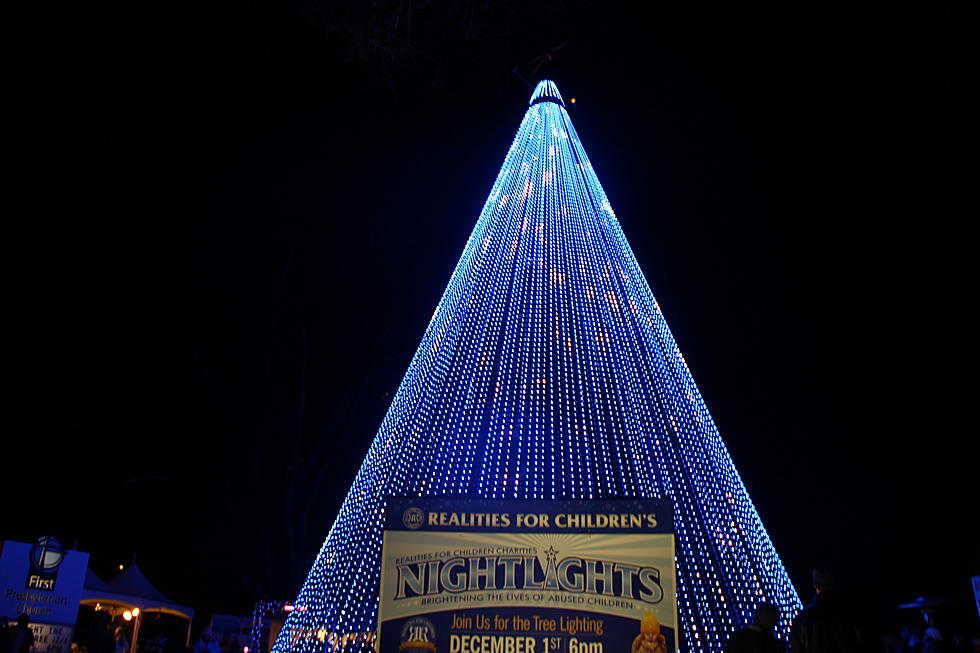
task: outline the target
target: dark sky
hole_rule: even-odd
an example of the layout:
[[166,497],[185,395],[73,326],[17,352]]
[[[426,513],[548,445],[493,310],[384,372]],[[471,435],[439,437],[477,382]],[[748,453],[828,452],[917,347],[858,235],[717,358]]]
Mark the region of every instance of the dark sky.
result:
[[[103,575],[134,556],[165,593],[202,610],[246,612],[257,597],[291,598],[336,513],[466,240],[524,111],[530,91],[513,72],[554,79],[566,98],[577,97],[571,117],[777,549],[803,595],[814,559],[836,558],[856,590],[883,607],[925,593],[967,594],[969,575],[980,574],[976,525],[978,360],[976,155],[960,125],[977,114],[975,86],[977,16],[926,15],[901,4],[673,3],[642,14],[601,10],[592,2],[217,2],[34,3],[8,20],[6,158],[13,168],[6,200],[8,402],[5,430],[2,538],[24,539],[51,532],[90,552]],[[563,47],[534,74],[535,59],[561,43]]]

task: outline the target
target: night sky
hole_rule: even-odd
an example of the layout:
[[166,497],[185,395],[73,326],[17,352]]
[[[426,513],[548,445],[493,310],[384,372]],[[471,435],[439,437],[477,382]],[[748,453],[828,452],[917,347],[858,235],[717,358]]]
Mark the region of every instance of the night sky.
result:
[[202,611],[249,613],[256,598],[292,599],[337,512],[470,232],[532,92],[518,76],[555,79],[603,185],[774,543],[804,599],[813,561],[835,560],[855,594],[884,609],[922,594],[969,595],[969,576],[980,574],[977,511],[978,314],[976,156],[960,124],[976,115],[976,16],[926,15],[897,3],[862,3],[859,8],[779,3],[670,4],[641,15],[583,2],[209,2],[32,3],[7,20],[7,82],[5,231],[8,405],[5,410],[0,538],[22,540],[50,533],[87,552],[103,576],[134,558],[163,592]]

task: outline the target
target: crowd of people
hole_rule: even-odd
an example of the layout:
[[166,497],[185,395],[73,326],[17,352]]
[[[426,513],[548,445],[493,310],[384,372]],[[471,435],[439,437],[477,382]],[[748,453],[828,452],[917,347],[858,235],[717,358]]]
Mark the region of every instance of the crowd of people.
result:
[[29,617],[21,614],[12,626],[8,617],[4,616],[0,622],[0,653],[29,653],[35,641],[33,632],[29,625],[30,621]]
[[[214,637],[210,627],[204,627],[192,647],[185,646],[184,637],[168,636],[168,632],[158,632],[150,636],[141,636],[138,648],[139,653],[242,653],[243,649],[236,638],[223,635],[220,641]],[[87,636],[83,638],[84,644],[80,646],[73,646],[73,653],[131,653],[131,643],[123,626],[112,627],[112,618],[106,611],[98,611],[91,623]],[[29,653],[25,650],[0,650],[0,653]]]
[[860,653],[869,652],[900,653],[980,653],[980,636],[971,638],[957,636],[946,641],[934,622],[932,610],[922,610],[923,628],[907,624],[899,637],[873,637],[864,627],[859,614],[837,589],[834,574],[827,569],[815,568],[813,572],[814,599],[794,618],[788,643],[776,637],[775,630],[779,617],[778,609],[771,604],[761,604],[755,612],[753,622],[731,636],[726,647],[726,653],[837,653]]
[[[922,609],[922,625],[907,624],[899,636],[880,639],[869,635],[863,628],[858,614],[838,591],[833,573],[824,569],[813,569],[814,598],[794,619],[788,644],[775,636],[780,611],[772,604],[762,603],[755,612],[753,622],[732,635],[726,646],[726,653],[859,653],[874,651],[889,653],[980,653],[980,636],[969,637],[955,636],[946,640],[936,625],[931,610]],[[190,650],[180,642],[161,633],[145,644],[141,643],[140,650],[146,653],[242,653],[243,649],[236,638],[223,635],[221,640],[215,639],[211,627],[204,627]],[[112,627],[112,619],[107,612],[96,613],[84,653],[130,653],[130,644],[123,626]],[[5,615],[0,622],[0,653],[30,653],[35,641],[29,618],[21,614],[13,625]]]

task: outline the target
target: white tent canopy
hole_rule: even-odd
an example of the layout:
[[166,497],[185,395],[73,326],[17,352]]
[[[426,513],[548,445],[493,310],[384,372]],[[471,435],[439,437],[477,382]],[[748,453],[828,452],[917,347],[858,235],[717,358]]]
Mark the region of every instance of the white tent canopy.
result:
[[121,606],[127,609],[138,608],[143,612],[157,612],[179,616],[189,620],[193,619],[194,612],[192,608],[178,604],[161,593],[146,577],[135,563],[107,583],[97,576],[90,568],[87,572],[82,595],[81,605],[90,605]]

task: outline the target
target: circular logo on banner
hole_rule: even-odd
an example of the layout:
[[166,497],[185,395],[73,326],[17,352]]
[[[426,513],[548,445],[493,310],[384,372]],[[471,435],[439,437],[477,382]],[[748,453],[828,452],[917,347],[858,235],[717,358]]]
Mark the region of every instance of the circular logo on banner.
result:
[[433,624],[427,619],[423,617],[416,617],[407,621],[401,630],[401,642],[398,650],[407,653],[436,653],[436,633]]
[[45,536],[38,539],[36,544],[30,549],[30,559],[35,568],[47,572],[53,571],[59,567],[63,560],[66,552],[61,543],[56,537]]
[[416,507],[408,507],[403,514],[403,523],[405,527],[411,530],[415,530],[421,527],[424,521],[424,514],[422,510]]

